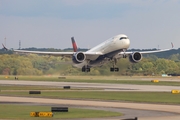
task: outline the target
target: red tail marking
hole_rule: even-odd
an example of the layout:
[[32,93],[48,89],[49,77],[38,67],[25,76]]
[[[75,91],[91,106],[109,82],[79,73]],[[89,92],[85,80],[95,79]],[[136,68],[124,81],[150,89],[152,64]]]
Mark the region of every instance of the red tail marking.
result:
[[77,47],[76,43],[73,36],[72,38],[71,36],[72,44],[74,52],[77,52]]
[[174,48],[174,45],[171,41],[172,48]]

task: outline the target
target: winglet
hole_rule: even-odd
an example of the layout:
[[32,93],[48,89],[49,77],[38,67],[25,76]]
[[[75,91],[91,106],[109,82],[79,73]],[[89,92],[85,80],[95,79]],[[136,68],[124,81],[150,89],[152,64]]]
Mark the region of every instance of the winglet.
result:
[[172,42],[171,43],[173,49],[174,47],[174,46]]
[[74,37],[71,37],[72,44],[74,52],[77,52],[77,47],[76,43],[74,39]]
[[3,43],[2,45],[5,50],[8,50],[4,45]]

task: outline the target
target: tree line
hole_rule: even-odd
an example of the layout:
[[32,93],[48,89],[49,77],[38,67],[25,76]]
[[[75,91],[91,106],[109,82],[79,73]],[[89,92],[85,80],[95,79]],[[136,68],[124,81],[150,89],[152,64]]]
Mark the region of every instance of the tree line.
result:
[[177,54],[173,54],[168,57],[164,58],[160,58],[153,54],[150,54],[143,58],[141,62],[137,63],[132,63],[127,59],[129,58],[123,58],[118,61],[117,65],[120,69],[119,72],[110,72],[110,68],[113,64],[111,63],[106,64],[101,67],[99,67],[91,68],[91,72],[87,73],[83,73],[82,74],[81,69],[72,67],[70,58],[64,58],[64,59],[60,57],[48,56],[32,54],[21,55],[17,54],[1,54],[0,57],[0,74],[3,75],[46,75],[50,74],[63,75],[124,75],[128,76],[135,75],[151,75],[172,74],[180,74],[180,55],[178,52]]

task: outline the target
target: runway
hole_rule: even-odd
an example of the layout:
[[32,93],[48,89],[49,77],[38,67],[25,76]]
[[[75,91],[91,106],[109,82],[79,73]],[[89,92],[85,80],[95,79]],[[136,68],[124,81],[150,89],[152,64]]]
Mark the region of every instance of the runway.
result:
[[[105,101],[101,101],[77,100],[61,99],[57,99],[39,98],[21,97],[14,97],[4,96],[0,96],[0,102],[13,102],[26,103],[30,103],[47,104],[65,105],[73,105],[78,106],[97,107],[116,108],[124,108],[142,110],[146,111],[154,111],[159,112],[159,111],[163,113],[163,112],[174,113],[174,115],[173,116],[171,115],[167,116],[166,114],[163,114],[163,117],[161,116],[158,117],[158,120],[161,120],[160,117],[163,120],[167,120],[165,118],[171,117],[176,117],[180,118],[180,106],[176,105],[163,105],[153,104],[137,103],[119,102]],[[153,115],[148,115],[150,116],[142,118],[138,119],[140,120],[146,120],[153,117],[151,116]],[[117,118],[112,119],[111,117],[112,120],[116,120],[118,119]],[[155,119],[156,118],[152,119],[155,120]],[[177,119],[172,119],[175,120]],[[149,114],[151,113],[149,112]],[[177,120],[179,120],[178,118]]]
[[108,91],[136,91],[153,92],[171,92],[173,90],[179,90],[180,88],[179,86],[166,86],[144,85],[139,85],[121,84],[117,84],[95,83],[87,83],[69,82],[54,82],[36,81],[26,81],[20,80],[22,81],[8,80],[0,80],[0,84],[5,85],[29,85],[46,86],[60,87],[67,86],[71,86],[71,88],[89,88],[96,89],[94,88],[102,89]]
[[[135,117],[137,115],[141,116],[137,119],[140,120],[170,120],[168,119],[179,120],[180,118],[180,106],[178,105],[171,105],[155,104],[135,103],[124,102],[104,101],[83,100],[58,99],[39,98],[21,97],[0,96],[0,101],[1,103],[6,102],[30,103],[39,104],[43,104],[47,105],[49,104],[56,105],[54,104],[61,105],[75,106],[82,107],[94,107],[98,108],[119,109],[127,109],[127,113],[132,110],[139,111],[139,115],[134,112],[129,112]],[[47,86],[56,87],[71,86],[71,88],[90,88],[94,89],[96,88],[109,91],[133,91],[164,92],[171,92],[172,89],[180,89],[178,86],[162,86],[144,85],[140,85],[120,84],[112,84],[92,83],[85,83],[65,82],[55,82],[35,81],[25,81],[5,80],[0,80],[0,84],[3,85],[22,85]],[[121,120],[122,116],[121,118],[110,118],[110,120]],[[89,120],[97,120],[97,119],[86,119]],[[146,111],[145,113],[141,111]],[[144,116],[141,114],[145,114]],[[99,119],[98,120],[102,120],[103,119]]]
[[21,97],[14,97],[4,96],[0,96],[0,101],[3,102],[3,101],[10,102],[21,102],[36,103],[53,104],[59,104],[66,105],[66,104],[70,105],[87,106],[105,107],[124,108],[137,109],[146,110],[150,110],[161,111],[168,112],[179,113],[180,115],[180,106],[176,105],[164,105],[154,104],[136,103],[122,102],[102,101],[84,100],[77,100],[61,99],[57,99],[39,98]]

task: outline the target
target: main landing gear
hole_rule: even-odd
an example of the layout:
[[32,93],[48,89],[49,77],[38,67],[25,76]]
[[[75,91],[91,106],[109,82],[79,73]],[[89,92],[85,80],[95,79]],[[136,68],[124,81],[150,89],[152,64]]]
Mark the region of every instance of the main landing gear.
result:
[[119,70],[120,69],[116,67],[113,67],[109,69],[111,70],[109,71],[114,72],[118,72]]
[[83,66],[82,68],[82,72],[90,72],[90,68],[87,66]]
[[110,71],[113,72],[118,72],[119,70],[119,68],[117,66],[116,68],[117,60],[118,59],[114,58],[113,63],[113,67],[110,68]]

